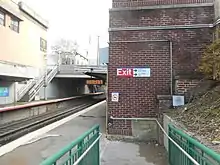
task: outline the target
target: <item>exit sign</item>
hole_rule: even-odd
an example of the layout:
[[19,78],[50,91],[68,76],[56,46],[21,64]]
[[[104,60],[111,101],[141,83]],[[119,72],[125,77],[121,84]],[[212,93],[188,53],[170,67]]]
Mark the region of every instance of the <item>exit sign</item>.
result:
[[117,76],[124,77],[135,77],[133,78],[142,77],[150,77],[150,68],[117,68]]
[[133,69],[131,68],[117,68],[117,76],[126,77],[133,77]]

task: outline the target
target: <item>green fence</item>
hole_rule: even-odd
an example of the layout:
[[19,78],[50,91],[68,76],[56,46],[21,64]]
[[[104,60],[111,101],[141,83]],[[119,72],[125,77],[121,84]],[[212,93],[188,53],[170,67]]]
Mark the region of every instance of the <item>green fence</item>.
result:
[[50,157],[41,163],[41,165],[90,165],[88,164],[94,165],[98,165],[100,164],[99,147],[99,140],[101,136],[99,129],[99,125],[97,125],[92,128],[70,144],[64,148],[54,155]]
[[191,137],[184,133],[180,130],[176,128],[172,125],[169,125],[169,137],[173,139],[180,147],[186,151],[186,153],[182,152],[170,139],[169,142],[169,161],[170,165],[192,165],[196,164],[185,154],[187,153],[196,161],[197,161],[199,165],[220,165],[220,155],[200,143]]

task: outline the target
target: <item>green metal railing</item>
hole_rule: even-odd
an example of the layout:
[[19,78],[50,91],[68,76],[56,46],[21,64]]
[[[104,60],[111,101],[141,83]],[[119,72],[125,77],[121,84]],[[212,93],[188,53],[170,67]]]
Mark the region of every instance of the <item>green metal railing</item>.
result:
[[99,129],[99,125],[96,125],[88,131],[86,132],[77,139],[67,146],[54,155],[48,158],[39,165],[90,165],[88,164],[94,165],[98,165],[100,164],[99,145],[99,140],[101,136],[100,130]]
[[169,142],[169,164],[172,165],[193,165],[196,163],[193,163],[192,159],[189,158],[186,153],[187,153],[200,165],[220,165],[220,155],[200,143],[191,137],[180,130],[176,128],[172,125],[169,125],[169,137],[175,141],[180,147],[186,151],[187,152],[185,153],[180,150],[170,139]]

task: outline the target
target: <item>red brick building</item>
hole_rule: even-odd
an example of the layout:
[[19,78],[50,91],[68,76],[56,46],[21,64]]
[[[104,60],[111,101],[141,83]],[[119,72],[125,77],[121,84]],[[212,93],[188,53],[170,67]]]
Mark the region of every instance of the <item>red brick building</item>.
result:
[[[108,90],[108,116],[109,120],[108,133],[113,134],[132,135],[132,123],[130,120],[118,119],[110,119],[110,117],[117,118],[135,118],[158,117],[158,106],[157,95],[172,95],[171,91],[175,92],[174,88],[175,82],[174,77],[180,75],[194,72],[197,68],[199,59],[203,51],[204,46],[210,43],[213,37],[214,7],[212,0],[113,0],[113,7],[110,11],[109,46]],[[137,68],[139,67],[144,68],[149,67],[151,73],[150,77],[123,77],[117,76],[117,68]],[[113,92],[119,92],[119,102],[113,102],[111,98]]]

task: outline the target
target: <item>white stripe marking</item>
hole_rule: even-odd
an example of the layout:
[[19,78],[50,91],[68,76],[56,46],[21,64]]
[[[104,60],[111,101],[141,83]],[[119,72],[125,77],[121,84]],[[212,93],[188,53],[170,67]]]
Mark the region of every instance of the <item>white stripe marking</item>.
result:
[[32,139],[26,143],[22,145],[28,145],[36,142],[42,139],[48,138],[51,137],[58,137],[62,135],[57,135],[53,134],[55,135],[49,134],[48,135],[46,134],[41,136],[40,136],[36,138]]
[[35,131],[25,135],[5,145],[1,147],[0,148],[0,156],[1,156],[12,151],[18,147],[23,145],[31,140],[52,130],[59,126],[64,124],[69,121],[79,116],[80,115],[92,110],[93,109],[105,103],[106,102],[105,100],[101,102],[91,106],[85,109],[70,116],[60,120],[56,122],[39,129]]

